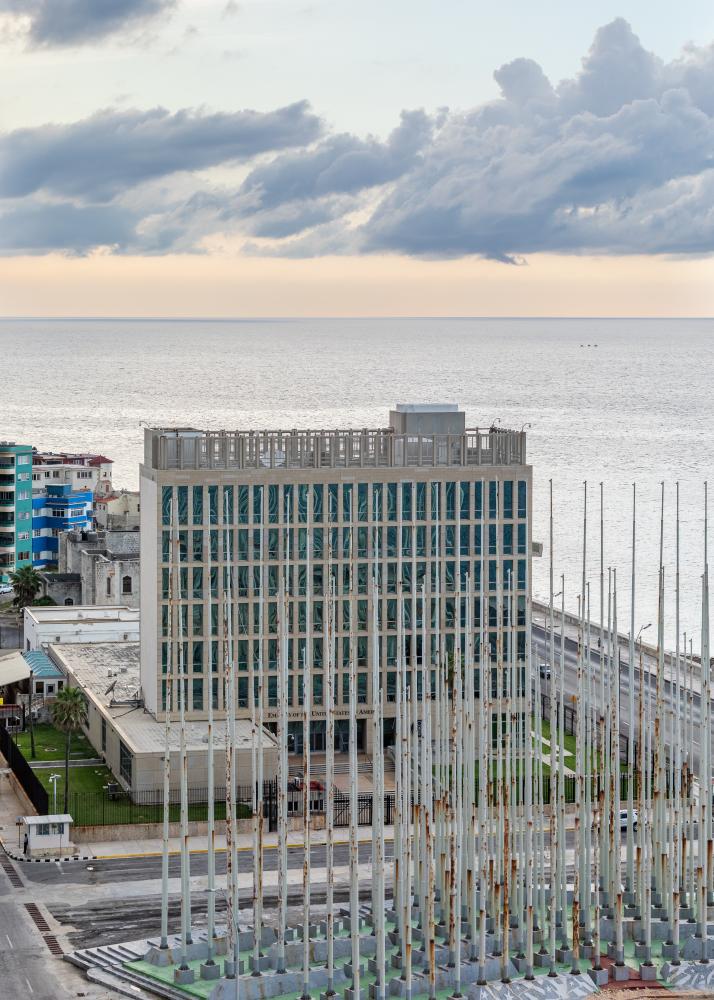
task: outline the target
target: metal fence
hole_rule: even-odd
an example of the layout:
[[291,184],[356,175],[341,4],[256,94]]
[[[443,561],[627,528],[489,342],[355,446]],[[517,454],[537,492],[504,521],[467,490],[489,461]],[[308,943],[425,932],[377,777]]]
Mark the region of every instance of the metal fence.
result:
[[[125,791],[119,788],[115,791],[90,792],[69,791],[68,810],[77,826],[132,825],[144,823],[160,823],[163,819],[163,791],[154,789]],[[277,831],[279,803],[278,783],[274,780],[265,782],[262,799],[263,813],[269,831]],[[190,821],[206,822],[208,818],[208,793],[206,787],[188,788],[188,817]],[[350,818],[350,795],[342,792],[334,792],[334,824],[338,827],[348,826]],[[235,813],[238,819],[250,818],[252,814],[253,793],[251,786],[238,786]],[[358,825],[371,825],[373,817],[373,797],[371,793],[360,793],[357,798]],[[303,794],[301,789],[294,787],[287,790],[287,816],[301,816],[303,807]],[[310,789],[310,809],[314,816],[324,815],[327,799],[325,789]],[[221,821],[226,817],[225,790],[217,787],[215,796],[214,818]],[[180,822],[180,790],[171,789],[169,816],[171,822]],[[384,796],[384,823],[390,825],[394,820],[394,794]]]
[[47,791],[36,776],[32,769],[4,726],[0,726],[0,751],[34,807],[39,815],[47,815],[49,811],[48,796]]

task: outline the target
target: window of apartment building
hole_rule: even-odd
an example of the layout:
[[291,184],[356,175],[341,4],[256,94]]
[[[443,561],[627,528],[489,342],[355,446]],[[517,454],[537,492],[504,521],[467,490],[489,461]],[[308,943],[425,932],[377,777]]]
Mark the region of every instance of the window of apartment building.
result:
[[111,596],[112,589],[111,584],[112,586],[112,582],[111,577],[107,577],[106,582],[106,596]]
[[31,456],[26,454],[19,454],[16,459],[16,464],[20,465],[31,464]]
[[25,531],[24,532],[20,532],[18,535],[18,539],[22,541],[28,540],[30,536],[29,532]]
[[107,729],[106,720],[103,715],[101,718],[101,750],[106,753],[107,745]]
[[132,579],[130,575],[125,575],[122,579],[122,594],[127,595],[132,594]]
[[19,561],[31,559],[31,552],[23,550],[24,551],[18,551],[17,557]]
[[119,745],[119,762],[120,776],[130,787],[132,783],[133,756],[121,739]]

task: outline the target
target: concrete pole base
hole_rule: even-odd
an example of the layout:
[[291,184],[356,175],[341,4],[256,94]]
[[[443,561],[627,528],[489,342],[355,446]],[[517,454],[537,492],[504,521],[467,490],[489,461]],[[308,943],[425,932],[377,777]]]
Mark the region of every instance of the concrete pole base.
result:
[[630,970],[628,966],[615,964],[610,967],[610,975],[612,980],[616,982],[624,982],[629,980],[630,976]]
[[182,969],[180,967],[174,970],[174,982],[178,985],[189,985],[195,982],[195,974],[193,970],[187,967]]
[[201,964],[200,969],[200,978],[203,980],[211,980],[220,978],[221,972],[220,965],[214,961],[208,962],[208,961]]
[[588,974],[595,985],[599,987],[607,984],[609,980],[609,975],[608,970],[604,968],[596,969],[588,969]]
[[662,946],[662,957],[670,960],[679,958],[679,946],[673,943],[664,943]]
[[653,964],[647,963],[641,963],[639,967],[640,976],[643,981],[655,981],[657,978],[657,969]]

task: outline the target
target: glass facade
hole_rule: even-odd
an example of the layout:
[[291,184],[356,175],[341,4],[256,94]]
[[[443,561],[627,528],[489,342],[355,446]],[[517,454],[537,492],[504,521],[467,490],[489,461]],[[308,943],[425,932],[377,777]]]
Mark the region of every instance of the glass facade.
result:
[[[529,567],[528,481],[498,478],[459,479],[459,469],[450,468],[438,479],[414,482],[395,479],[310,482],[160,487],[158,505],[160,570],[159,663],[163,677],[180,658],[188,676],[187,710],[202,713],[207,707],[206,675],[224,673],[225,608],[230,607],[234,640],[233,661],[246,683],[238,688],[241,708],[248,708],[248,670],[263,671],[266,709],[277,705],[279,605],[281,587],[285,587],[290,708],[301,705],[303,673],[311,672],[314,705],[322,705],[327,689],[325,674],[330,657],[326,627],[331,593],[335,600],[335,706],[349,706],[348,669],[353,656],[357,667],[357,704],[371,704],[371,659],[377,654],[387,703],[393,695],[393,673],[398,661],[398,638],[401,634],[407,670],[466,648],[467,592],[472,587],[474,648],[478,656],[483,601],[488,609],[487,640],[495,658],[500,634],[503,654],[525,659],[525,614]],[[223,708],[223,683],[211,688],[215,707]],[[372,607],[373,579],[376,584],[376,606]],[[170,598],[178,609],[170,614]]]

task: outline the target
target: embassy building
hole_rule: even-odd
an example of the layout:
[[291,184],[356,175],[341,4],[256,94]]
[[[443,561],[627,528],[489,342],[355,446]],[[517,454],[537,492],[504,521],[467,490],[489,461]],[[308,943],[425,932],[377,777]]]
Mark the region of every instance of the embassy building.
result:
[[[234,663],[238,718],[250,719],[259,673],[262,677],[264,717],[268,727],[278,714],[279,668],[286,658],[290,752],[302,753],[304,681],[311,683],[311,749],[325,751],[326,673],[331,663],[334,676],[335,749],[348,749],[349,672],[352,656],[356,661],[357,735],[359,749],[369,753],[372,667],[376,656],[384,695],[385,743],[393,739],[397,669],[430,671],[433,686],[437,663],[453,663],[454,653],[471,647],[477,663],[482,643],[488,643],[493,686],[500,664],[516,664],[524,685],[531,574],[531,468],[526,462],[526,433],[502,428],[466,429],[465,413],[455,405],[399,405],[389,415],[389,426],[378,429],[207,431],[185,428],[147,428],[141,473],[141,687],[144,706],[159,720],[164,718],[169,673],[184,669],[187,719],[205,720],[210,697],[218,718],[224,717],[226,662]],[[227,653],[227,606],[231,613],[232,651]]]

